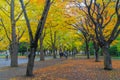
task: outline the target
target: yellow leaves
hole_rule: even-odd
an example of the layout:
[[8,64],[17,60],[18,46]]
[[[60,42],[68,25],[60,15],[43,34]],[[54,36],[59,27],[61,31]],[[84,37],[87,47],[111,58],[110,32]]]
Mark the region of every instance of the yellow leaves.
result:
[[120,42],[118,40],[114,40],[111,45],[112,45],[112,46],[117,44],[118,43]]
[[[2,40],[4,41],[0,41],[0,46],[1,44],[0,50],[4,50],[8,49],[9,43],[7,40]],[[5,39],[4,37],[3,39]]]
[[27,41],[27,38],[23,36],[20,40],[20,42],[23,42]]
[[44,0],[30,0],[31,3],[37,3],[39,5],[44,3],[46,1]]
[[82,42],[78,41],[78,43],[76,40],[75,45],[78,46],[82,46],[83,45]]
[[[75,35],[77,31],[69,25],[67,24],[73,24],[77,22],[77,21],[81,21],[85,22],[86,15],[83,11],[71,4],[72,1],[75,1],[73,0],[54,0],[54,2],[51,6],[47,19],[47,21],[45,25],[46,30],[47,34],[47,37],[45,41],[47,41],[49,37],[50,38],[49,34],[49,30],[52,25],[52,30],[53,32],[56,31],[58,32],[58,37],[59,35],[61,39],[63,38],[66,40],[61,40],[65,45],[66,46],[68,45],[64,43],[68,42],[71,43],[70,39],[71,40],[73,40],[73,44],[74,42],[75,46],[79,46],[82,45],[82,40],[80,43],[78,39],[75,42],[74,38],[75,39],[79,37],[76,35]],[[26,8],[27,10],[28,16],[30,20],[30,23],[32,28],[32,32],[35,33],[36,27],[39,19],[40,19],[43,9],[45,1],[46,0],[30,0],[30,2]],[[114,7],[115,3],[113,2],[112,4],[111,2],[105,10],[107,12],[102,15],[106,16],[104,18],[104,24],[108,22],[110,18],[110,15],[113,14],[114,10],[115,10]],[[116,20],[116,16],[115,15],[112,19],[111,23],[104,29],[103,33],[105,36],[107,40],[109,36],[112,31],[113,27],[115,24]],[[5,22],[4,23],[6,24],[8,33],[10,34],[11,32],[10,20],[4,13],[0,11],[0,16],[1,18],[1,15]],[[16,26],[22,26],[21,30],[22,29],[26,29],[25,23],[23,17],[22,17],[19,19],[21,20],[16,23]],[[28,33],[27,29],[21,40],[19,41],[29,41],[28,38],[29,38]],[[15,14],[17,15],[20,11],[20,7],[18,1],[16,0],[15,5],[18,7],[16,8],[15,9]],[[93,35],[95,35],[93,29],[89,28],[88,28],[88,32]],[[3,2],[5,7],[5,4],[6,6],[5,0],[0,0],[0,7],[3,6]],[[102,0],[97,0],[97,3],[101,3],[100,4],[102,10]],[[81,2],[84,0],[79,0],[77,1]],[[8,11],[10,11],[9,9],[11,8],[7,7]],[[96,16],[94,13],[94,18],[96,18]],[[27,1],[29,0],[25,0],[25,4]],[[85,29],[87,26],[86,27],[84,22]],[[70,4],[71,5],[73,6],[71,8]],[[17,34],[18,36],[18,32],[17,30]],[[86,0],[88,1],[90,0]],[[105,1],[107,0],[103,0]],[[107,4],[106,2],[105,4]],[[94,28],[94,26],[92,27]],[[47,44],[46,42],[45,44]],[[56,27],[53,27],[54,26]]]

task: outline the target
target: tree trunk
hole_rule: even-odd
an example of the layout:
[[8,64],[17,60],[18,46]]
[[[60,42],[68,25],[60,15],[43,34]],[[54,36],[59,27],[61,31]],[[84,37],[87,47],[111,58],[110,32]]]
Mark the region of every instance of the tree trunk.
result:
[[40,39],[40,61],[44,61],[45,60],[44,56],[43,47],[43,41],[44,40]]
[[27,67],[26,76],[33,76],[33,69],[35,56],[36,48],[32,47],[30,50],[30,54],[28,56],[28,62]]
[[95,58],[95,62],[99,62],[99,53],[98,55],[99,49],[99,45],[97,44],[98,43],[93,40],[94,49],[95,53],[94,52]]
[[27,67],[26,76],[32,76],[33,74],[34,61],[35,57],[36,48],[38,47],[37,44],[38,44],[38,40],[40,37],[44,28],[45,23],[47,18],[48,12],[50,8],[51,2],[51,0],[46,0],[45,3],[44,9],[41,17],[38,24],[37,29],[35,33],[35,35],[33,38],[33,34],[31,28],[30,22],[26,12],[25,6],[23,0],[19,0],[21,4],[21,7],[23,11],[27,26],[29,34],[30,44],[31,42],[30,47],[31,45],[31,50],[29,55],[28,58],[28,62]]
[[99,62],[99,54],[98,53],[99,49],[95,49],[95,62]]
[[89,46],[88,42],[87,41],[85,42],[86,44],[85,52],[87,56],[87,59],[91,59],[90,58]]
[[18,65],[18,47],[17,42],[16,44],[12,44],[10,47],[10,53],[11,59],[10,66],[13,67],[17,67]]
[[87,57],[87,59],[90,59],[90,52],[88,51],[86,51]]
[[112,64],[111,57],[108,50],[109,48],[109,46],[107,45],[105,46],[103,46],[102,49],[104,57],[104,69],[107,70],[112,70]]
[[16,40],[16,36],[15,25],[12,25],[12,40],[10,48],[11,46],[11,54],[10,52],[11,56],[11,67],[17,67],[18,65],[18,44]]
[[11,54],[10,52],[11,56],[11,67],[17,67],[18,65],[18,54],[17,56],[18,52],[18,46],[16,38],[16,24],[14,18],[15,18],[14,13],[14,0],[11,0],[11,5],[10,6],[11,10],[9,11],[11,11],[10,16],[11,14],[10,19],[11,19],[11,23],[12,37],[12,41],[9,43],[11,43],[10,45],[11,49],[10,47],[11,50]]
[[55,48],[53,46],[53,58],[56,59],[56,57]]

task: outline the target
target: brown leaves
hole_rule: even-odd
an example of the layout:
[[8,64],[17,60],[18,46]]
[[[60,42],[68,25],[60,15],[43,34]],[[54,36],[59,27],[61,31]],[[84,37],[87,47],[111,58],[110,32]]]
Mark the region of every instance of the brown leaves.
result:
[[[113,60],[113,65],[114,69],[111,71],[105,71],[103,68],[103,64],[102,60],[101,62],[94,62],[94,60],[90,59],[91,60],[79,59],[77,60],[67,60],[65,61],[61,64],[55,64],[57,65],[47,67],[42,69],[37,69],[39,70],[34,71],[35,77],[33,78],[28,78],[24,80],[118,80],[120,79],[120,62],[117,60]],[[21,79],[23,80],[25,79]]]

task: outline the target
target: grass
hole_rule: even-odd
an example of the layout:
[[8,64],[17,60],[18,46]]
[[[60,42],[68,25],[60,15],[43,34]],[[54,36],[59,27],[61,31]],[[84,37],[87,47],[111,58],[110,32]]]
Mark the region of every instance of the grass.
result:
[[[4,55],[1,56],[0,54],[0,58],[4,59],[5,58],[7,57]],[[25,56],[18,56],[18,58],[28,58]],[[10,57],[10,56],[9,55],[9,57]]]
[[5,55],[0,55],[0,58],[5,58]]
[[112,59],[120,60],[120,56],[113,56]]

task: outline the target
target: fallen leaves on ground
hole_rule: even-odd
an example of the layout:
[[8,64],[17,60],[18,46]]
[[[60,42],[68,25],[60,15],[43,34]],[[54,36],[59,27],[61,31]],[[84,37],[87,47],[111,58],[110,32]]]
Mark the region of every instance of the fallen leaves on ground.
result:
[[17,78],[17,80],[120,80],[120,62],[119,60],[115,60],[111,61],[113,62],[113,67],[114,69],[110,71],[107,71],[103,69],[103,61],[99,62],[94,62],[94,60],[90,59],[89,60],[83,59],[76,59],[72,60],[67,60],[62,63],[63,64],[58,64],[51,66],[35,70],[34,72],[35,76],[31,78],[21,77],[23,78]]

